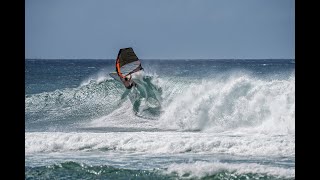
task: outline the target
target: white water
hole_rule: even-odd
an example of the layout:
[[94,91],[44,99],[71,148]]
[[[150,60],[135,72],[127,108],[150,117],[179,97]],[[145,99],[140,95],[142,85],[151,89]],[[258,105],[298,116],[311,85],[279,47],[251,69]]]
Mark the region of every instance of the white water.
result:
[[[105,76],[98,76],[76,88],[60,90],[33,95],[26,97],[26,112],[39,112],[45,109],[50,110],[46,117],[52,121],[52,116],[57,118],[78,113],[91,114],[85,122],[74,119],[75,123],[66,128],[76,127],[76,131],[70,132],[25,132],[25,153],[35,163],[41,160],[41,153],[46,159],[53,153],[58,153],[58,157],[64,159],[72,154],[87,153],[95,153],[95,156],[82,155],[88,161],[100,159],[105,156],[110,157],[99,163],[122,166],[129,163],[136,158],[148,167],[144,156],[164,156],[170,159],[180,158],[199,158],[188,162],[164,162],[156,160],[150,160],[155,167],[159,167],[164,174],[177,173],[180,177],[197,178],[209,176],[218,172],[227,171],[237,174],[256,173],[288,178],[295,176],[294,169],[295,147],[295,78],[280,80],[266,80],[254,78],[248,75],[231,75],[227,78],[218,78],[207,81],[201,81],[184,79],[164,79],[154,76],[153,83],[163,89],[160,116],[152,120],[136,116],[129,99],[121,99],[117,84],[109,80],[101,80]],[[278,166],[277,162],[284,157],[289,159],[289,166]],[[270,164],[263,164],[263,160],[259,160],[255,163],[249,160],[261,157],[268,160],[273,159]],[[233,156],[242,157],[246,159],[243,163],[232,159]],[[224,154],[230,162],[220,162],[219,157]],[[216,161],[207,161],[207,157],[201,156],[210,156],[217,157]],[[117,158],[113,160],[110,154],[118,153]],[[124,132],[116,132],[117,128],[122,128]],[[136,154],[126,158],[121,157]]]
[[[156,72],[146,75],[152,77],[152,84],[162,89],[161,100],[161,113],[151,118],[144,116],[137,116],[130,99],[121,97],[125,91],[124,86],[109,77],[106,72],[101,71],[85,79],[75,88],[60,89],[50,92],[26,95],[25,101],[27,118],[25,140],[26,164],[32,166],[52,165],[56,163],[70,161],[101,165],[108,165],[128,169],[158,170],[166,174],[176,173],[182,178],[197,178],[206,177],[221,172],[227,172],[233,174],[243,174],[252,173],[258,176],[268,175],[287,178],[295,176],[295,82],[294,73],[290,78],[270,75],[266,77],[255,77],[251,72],[240,71],[227,72],[205,78],[201,78],[193,75],[183,76],[157,76]],[[148,111],[149,103],[142,103],[140,108]],[[142,75],[134,78],[142,80]]]
[[224,80],[218,79],[207,82],[203,81],[186,83],[182,80],[175,82],[171,79],[163,79],[157,78],[153,81],[165,90],[162,95],[162,113],[156,121],[149,121],[136,117],[131,109],[131,104],[129,100],[110,114],[92,120],[84,126],[89,127],[143,127],[147,128],[151,127],[163,130],[188,131],[219,132],[232,131],[236,131],[240,133],[258,133],[283,135],[290,134],[294,134],[295,128],[295,78],[293,77],[287,80],[261,80],[244,75],[238,77],[232,76]]
[[120,132],[98,133],[80,132],[82,133],[71,132],[67,133],[59,132],[27,132],[25,135],[25,150],[27,158],[27,163],[32,166],[44,164],[46,165],[60,162],[71,161],[87,163],[91,164],[106,165],[136,169],[147,169],[151,170],[154,168],[165,174],[175,173],[184,178],[199,178],[209,176],[224,171],[235,174],[244,174],[251,173],[279,177],[289,178],[295,176],[294,164],[295,152],[295,136],[290,134],[284,135],[246,134],[246,135],[228,132],[219,133],[205,132]]
[[[81,122],[74,119],[77,124],[71,125],[82,128],[109,127],[136,128],[182,131],[223,132],[229,131],[247,134],[252,133],[275,134],[279,135],[294,134],[295,130],[295,77],[283,80],[266,80],[256,79],[246,75],[237,76],[233,75],[226,79],[218,78],[208,81],[190,81],[182,79],[176,80],[170,79],[152,78],[153,83],[163,89],[161,107],[161,114],[153,120],[137,117],[132,107],[132,102],[127,98],[121,99],[121,95],[124,91],[118,89],[117,83],[109,80],[101,83],[95,82],[72,89],[57,90],[53,92],[47,92],[26,97],[26,112],[32,112],[36,113],[41,112],[46,113],[45,117],[42,121],[62,118],[65,116],[74,116],[83,115],[90,118]],[[141,106],[147,106],[142,103]]]
[[199,178],[209,176],[224,171],[232,172],[235,174],[245,174],[249,173],[262,174],[266,174],[278,177],[282,177],[291,178],[295,176],[295,172],[294,168],[285,168],[275,167],[253,163],[243,163],[235,164],[216,162],[210,162],[199,161],[191,163],[182,163],[178,164],[176,163],[169,165],[166,172],[168,174],[173,172],[177,173],[181,177],[185,177],[186,174],[189,174],[188,178]]
[[95,151],[109,151],[132,152],[142,152],[155,154],[160,153],[178,154],[191,152],[194,153],[213,153],[234,155],[243,156],[259,156],[278,157],[283,156],[290,157],[294,157],[295,153],[295,143],[294,136],[272,136],[259,134],[257,135],[238,135],[210,133],[171,132],[125,132],[103,133],[75,133],[41,132],[37,132],[33,133],[26,133],[25,144],[25,149],[26,153],[50,152]]

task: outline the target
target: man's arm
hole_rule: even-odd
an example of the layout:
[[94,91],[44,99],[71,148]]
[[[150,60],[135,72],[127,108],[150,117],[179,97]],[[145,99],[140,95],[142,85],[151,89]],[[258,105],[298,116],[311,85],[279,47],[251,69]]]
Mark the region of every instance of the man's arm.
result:
[[120,76],[119,75],[120,80],[124,83],[125,82],[124,78],[123,78]]

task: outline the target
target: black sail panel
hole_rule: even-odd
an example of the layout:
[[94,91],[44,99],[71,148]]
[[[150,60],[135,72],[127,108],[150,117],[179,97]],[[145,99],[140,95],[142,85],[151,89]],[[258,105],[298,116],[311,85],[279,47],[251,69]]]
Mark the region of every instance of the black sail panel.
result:
[[124,48],[119,50],[118,56],[116,62],[116,70],[118,74],[118,75],[122,77],[133,73],[138,71],[142,69],[140,60],[139,59],[136,55],[131,47],[127,48]]

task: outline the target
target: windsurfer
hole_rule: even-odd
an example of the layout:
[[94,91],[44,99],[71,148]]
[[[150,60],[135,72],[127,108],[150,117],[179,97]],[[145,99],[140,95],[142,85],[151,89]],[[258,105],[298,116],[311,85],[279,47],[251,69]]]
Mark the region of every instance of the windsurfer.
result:
[[127,89],[130,89],[134,86],[136,86],[136,83],[132,80],[132,76],[130,74],[129,77],[130,75],[129,79],[125,76],[124,78],[120,77],[120,78],[124,85]]
[[140,60],[138,58],[131,47],[127,48],[124,48],[120,49],[116,60],[116,71],[121,81],[127,89],[131,89],[132,87],[137,85],[132,79],[132,73],[135,73],[141,70],[143,70]]

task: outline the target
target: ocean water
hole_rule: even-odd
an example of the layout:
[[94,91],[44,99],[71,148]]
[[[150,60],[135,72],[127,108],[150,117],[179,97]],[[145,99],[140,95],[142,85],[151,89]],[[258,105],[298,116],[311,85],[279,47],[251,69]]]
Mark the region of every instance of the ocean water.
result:
[[133,76],[139,87],[128,90],[120,83],[107,75],[115,70],[114,60],[37,60],[27,59],[25,68],[25,179],[295,179],[295,60],[247,60],[243,59],[219,60],[141,60],[144,71]]

